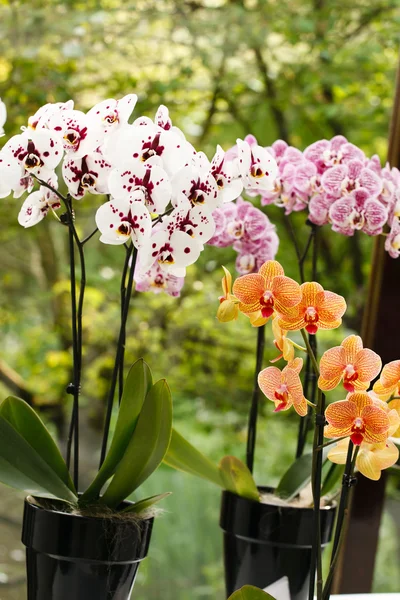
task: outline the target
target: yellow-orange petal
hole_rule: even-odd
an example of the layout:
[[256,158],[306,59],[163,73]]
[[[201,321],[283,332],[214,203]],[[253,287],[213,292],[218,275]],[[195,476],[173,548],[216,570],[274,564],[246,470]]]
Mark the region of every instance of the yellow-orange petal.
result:
[[276,309],[279,313],[284,314],[286,310],[292,308],[300,303],[302,296],[300,285],[291,278],[283,276],[279,276],[274,278],[271,289],[274,297],[274,301]]
[[302,297],[301,304],[307,307],[308,306],[317,307],[318,304],[321,297],[320,294],[324,292],[323,287],[319,283],[315,282],[306,282],[301,285]]
[[395,390],[396,386],[392,386],[386,387],[383,386],[380,380],[374,384],[373,389],[374,393],[381,399],[384,400],[388,400],[392,395]]
[[287,331],[295,331],[304,328],[306,324],[304,318],[304,314],[300,314],[298,310],[292,308],[292,311],[285,313],[285,317],[279,318],[278,322],[281,328]]
[[383,367],[380,379],[382,386],[387,388],[390,387],[395,386],[399,383],[400,379],[400,360],[396,360],[390,362]]
[[350,440],[348,439],[341,440],[330,449],[327,458],[332,462],[336,464],[345,464],[347,456],[348,448]]
[[303,388],[298,372],[287,366],[283,369],[282,373],[284,380],[287,385],[289,394],[292,398],[294,403],[300,403],[304,396],[303,392]]
[[399,450],[393,443],[388,440],[386,443],[369,445],[371,444],[361,444],[360,450],[356,460],[356,465],[359,471],[366,477],[375,481],[380,479],[382,470],[388,468],[397,462],[399,454]]
[[241,304],[239,306],[241,312],[248,313],[254,312],[261,309],[260,299],[261,299],[265,291],[264,279],[258,274],[250,274],[248,275],[244,275],[235,280],[233,287],[233,293],[239,300]]
[[231,291],[232,285],[232,276],[230,272],[223,265],[222,268],[225,274],[222,280],[222,284],[223,294],[226,299],[228,295]]
[[282,266],[279,262],[274,260],[270,260],[265,262],[260,268],[258,272],[264,279],[265,285],[265,289],[271,289],[274,278],[280,276],[284,276],[284,270]]
[[308,410],[308,407],[307,402],[305,397],[303,396],[302,400],[299,402],[293,402],[293,406],[295,410],[299,416],[303,417],[307,414]]
[[[283,346],[282,350],[283,354],[283,358],[289,363],[290,363],[297,359],[294,358],[295,354],[293,342],[289,339],[285,337],[283,341]],[[303,359],[298,359],[301,360]]]
[[356,335],[350,335],[343,340],[341,344],[344,350],[345,357],[344,358],[345,364],[354,364],[357,355],[359,351],[363,350],[363,343],[361,337]]
[[264,317],[261,312],[261,310],[254,312],[245,315],[249,317],[251,325],[254,327],[259,327],[267,323],[267,321],[271,318],[269,317]]
[[346,426],[336,427],[330,424],[324,427],[324,437],[331,439],[340,438],[346,436],[350,436],[352,432],[351,425]]
[[366,406],[373,405],[374,404],[368,393],[361,391],[357,391],[359,392],[349,393],[347,396],[346,400],[354,403],[357,408],[357,413],[359,417]]
[[237,303],[233,302],[229,299],[226,299],[221,302],[218,308],[217,313],[217,319],[221,322],[228,322],[233,320],[237,320],[239,312],[239,307]]
[[358,374],[358,378],[359,382],[368,384],[379,374],[382,364],[380,356],[372,350],[365,348],[358,352],[356,360],[354,364],[355,369]]
[[335,379],[339,376],[339,382],[347,363],[345,361],[345,350],[342,346],[338,346],[330,349],[325,352],[322,356],[320,360],[320,368],[321,378],[325,380],[330,380]]
[[[400,399],[396,399],[394,400],[393,400],[388,403],[388,407],[390,411],[395,410],[398,414],[400,419]],[[398,428],[392,431],[392,427],[391,427],[389,431],[389,435],[395,438],[400,438],[400,423],[398,427]],[[392,421],[391,424],[392,425]]]
[[399,412],[395,409],[391,409],[387,414],[389,420],[389,424],[388,437],[393,437],[395,438],[400,437],[396,434],[400,433],[400,416]]
[[334,389],[338,386],[340,382],[342,377],[342,373],[341,373],[334,378],[330,379],[325,379],[321,376],[319,377],[318,382],[318,387],[323,391],[330,391]]
[[342,296],[329,291],[325,291],[323,297],[323,298],[318,307],[318,313],[319,319],[318,326],[323,329],[332,329],[338,327],[341,323],[341,318],[345,312],[347,307],[345,300]]
[[387,437],[390,424],[389,419],[385,411],[373,405],[369,405],[364,408],[361,414],[361,416],[365,424],[364,440],[368,443],[376,443],[383,442]]
[[258,384],[261,390],[268,399],[274,402],[276,401],[275,392],[281,385],[282,383],[282,372],[276,367],[267,367],[258,374]]
[[279,322],[279,318],[277,315],[273,317],[272,322],[272,330],[275,340],[278,343],[280,350],[282,345],[285,334],[284,330],[280,327]]
[[288,361],[287,367],[295,371],[299,374],[301,372],[303,365],[303,360],[301,357],[297,357],[290,361]]
[[[341,400],[343,401],[338,401],[331,404],[326,408],[325,415],[326,419],[331,426],[340,430],[342,429],[347,431],[348,428],[351,428],[356,417],[359,416],[359,412],[355,403],[349,400]],[[348,435],[344,433],[340,435]]]

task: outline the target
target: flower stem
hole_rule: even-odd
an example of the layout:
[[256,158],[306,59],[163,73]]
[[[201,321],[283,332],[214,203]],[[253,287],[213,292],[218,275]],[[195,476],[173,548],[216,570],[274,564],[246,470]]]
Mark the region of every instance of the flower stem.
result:
[[250,411],[249,415],[246,456],[246,463],[250,471],[253,472],[256,440],[256,435],[258,411],[259,392],[258,379],[258,375],[262,367],[265,339],[265,325],[258,327],[257,334],[256,365],[255,369],[254,384]]
[[[86,284],[86,271],[83,247],[76,230],[74,223],[74,216],[71,199],[68,195],[63,201],[66,207],[67,211],[69,234],[70,272],[71,292],[71,298],[73,358],[73,384],[67,388],[73,396],[73,406],[67,443],[66,460],[69,469],[71,461],[72,441],[74,444],[74,486],[78,490],[79,483],[79,398],[81,385],[82,363],[82,347],[83,343],[82,326],[82,321],[84,297]],[[77,302],[76,289],[76,276],[75,249],[74,244],[78,250],[81,273],[79,285],[79,297]],[[51,189],[51,186],[46,185]]]
[[317,571],[317,600],[321,600],[323,587],[322,570],[321,526],[320,504],[321,500],[321,486],[323,458],[323,453],[317,450],[323,443],[325,419],[324,415],[325,409],[325,397],[321,390],[318,389],[316,416],[316,422],[314,431],[313,448],[312,473],[312,487],[314,511],[314,542],[312,548],[310,576],[309,600],[313,600],[314,596],[315,582],[315,571]]
[[312,365],[316,375],[319,377],[319,368],[315,353],[312,347],[312,342],[310,343],[309,337],[304,329],[300,329],[301,333],[307,349],[308,354],[309,354]]
[[360,447],[356,447],[353,455],[354,444],[350,440],[346,460],[345,469],[342,481],[342,488],[339,505],[331,557],[330,569],[328,575],[323,591],[322,600],[329,600],[335,567],[340,549],[340,545],[343,538],[343,528],[344,522],[347,512],[350,488],[355,484],[356,480],[353,476],[357,456]]
[[137,256],[137,249],[134,247],[132,254],[132,258],[125,295],[121,319],[120,329],[117,344],[116,356],[112,376],[110,388],[108,397],[101,452],[99,468],[101,467],[105,459],[107,449],[109,432],[115,393],[119,372],[122,368],[121,359],[123,359],[124,353],[124,347],[126,331],[126,326],[129,310],[130,301],[132,293],[134,274]]
[[[125,248],[126,252],[125,260],[123,269],[121,277],[120,296],[121,312],[121,323],[123,318],[126,297],[127,288],[126,285],[126,278],[129,266],[129,262],[132,256],[133,247],[132,245]],[[118,389],[119,403],[121,402],[123,390],[124,380],[124,362],[125,350],[126,336],[124,331],[124,336],[122,342],[121,340],[122,346],[119,368],[119,376]]]

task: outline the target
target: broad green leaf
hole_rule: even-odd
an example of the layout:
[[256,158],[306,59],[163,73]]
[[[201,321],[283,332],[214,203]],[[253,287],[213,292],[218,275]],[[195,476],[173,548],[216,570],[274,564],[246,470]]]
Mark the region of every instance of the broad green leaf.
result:
[[95,479],[85,492],[80,500],[80,504],[84,504],[98,497],[104,484],[114,473],[126,450],[136,426],[146,396],[152,385],[152,378],[150,369],[147,364],[143,359],[139,359],[132,366],[127,376],[125,383],[117,420],[114,433],[110,447],[105,460]]
[[224,487],[218,467],[209,459],[200,452],[193,446],[174,429],[173,429],[169,448],[164,458],[164,463],[173,468],[205,479],[221,487]]
[[276,600],[272,596],[260,589],[250,585],[246,585],[231,595],[228,600]]
[[259,493],[251,472],[245,464],[237,458],[233,456],[226,456],[220,461],[219,468],[222,480],[226,489],[240,496],[259,503]]
[[7,419],[0,416],[0,481],[7,485],[34,495],[45,496],[51,496],[74,503],[78,499],[73,492],[37,451],[34,447],[29,444]]
[[163,499],[171,495],[171,492],[167,492],[165,493],[156,495],[149,497],[137,502],[121,511],[123,513],[133,513],[138,514],[142,513],[155,504],[159,502]]
[[[300,491],[310,483],[312,470],[312,453],[308,453],[295,460],[283,476],[275,490],[276,495],[285,500],[289,501],[296,497]],[[325,462],[329,448],[322,449],[323,455],[323,461]]]
[[101,502],[110,507],[115,507],[136,489],[155,471],[162,461],[170,443],[172,423],[172,403],[170,391],[165,380],[160,380],[151,388],[146,397],[134,432],[122,459],[118,465],[113,478],[102,498]]
[[48,431],[44,424],[36,413],[26,402],[19,398],[10,396],[0,404],[0,416],[10,423],[10,424],[41,457],[75,495],[75,488],[71,478],[66,464],[57,445]]
[[322,497],[327,495],[338,485],[342,478],[344,473],[344,465],[340,465],[332,463],[330,463],[329,468],[323,480],[321,495]]

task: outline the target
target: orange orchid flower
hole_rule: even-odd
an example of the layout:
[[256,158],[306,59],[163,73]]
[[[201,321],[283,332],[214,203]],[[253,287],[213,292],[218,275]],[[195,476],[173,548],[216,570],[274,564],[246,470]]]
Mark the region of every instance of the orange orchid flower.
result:
[[263,324],[271,317],[275,310],[281,312],[294,307],[301,300],[301,293],[299,284],[289,277],[284,276],[284,271],[282,266],[276,261],[271,260],[264,263],[257,273],[250,274],[239,277],[235,282],[233,286],[233,293],[240,301],[239,307],[240,311],[248,315],[261,311],[261,315],[262,319],[257,317],[257,320],[252,324],[258,326]]
[[388,437],[400,438],[400,400],[396,399],[388,403],[379,399],[373,391],[369,391],[368,394],[372,400],[373,404],[378,407],[385,411],[387,415],[389,420],[389,424]]
[[277,311],[282,313],[282,317],[279,322],[280,326],[286,330],[299,330],[305,328],[309,334],[315,334],[318,329],[333,329],[339,327],[342,321],[341,318],[346,309],[346,303],[343,297],[332,292],[324,290],[322,286],[316,282],[306,282],[301,285],[302,298],[299,304],[291,309],[283,311]]
[[285,367],[282,371],[276,367],[268,367],[259,373],[258,378],[259,387],[267,398],[275,403],[275,412],[287,410],[292,406],[300,416],[304,416],[307,412],[307,402],[304,397],[302,384],[299,375],[303,363],[302,359],[299,358],[294,361]]
[[384,410],[374,404],[367,392],[356,392],[348,395],[346,400],[335,402],[329,405],[324,413],[328,424],[325,428],[324,435],[327,438],[338,438],[349,436],[352,441],[355,445],[359,445],[364,441],[368,443],[379,443],[383,442],[387,439],[390,426],[390,422],[388,416]]
[[286,337],[287,332],[279,326],[279,317],[277,316],[272,319],[272,331],[274,335],[274,343],[276,347],[281,353],[274,359],[269,362],[275,362],[282,358],[288,362],[288,363],[294,360],[294,346],[293,341]]
[[[375,444],[371,444],[363,442],[360,447],[356,460],[356,467],[364,476],[372,480],[379,480],[381,476],[381,471],[392,466],[397,462],[399,455],[399,451],[396,445],[391,440],[385,440],[387,441]],[[345,464],[347,455],[349,439],[339,441],[328,453],[328,459],[335,464]]]
[[239,309],[239,301],[233,296],[231,292],[232,284],[232,277],[229,271],[223,266],[224,274],[222,281],[223,296],[219,297],[220,303],[217,313],[217,319],[221,322],[227,322],[238,319]]
[[380,378],[373,387],[373,391],[383,400],[387,400],[393,395],[400,396],[400,360],[396,360],[391,362],[390,362],[383,367]]
[[320,361],[320,376],[318,381],[318,385],[321,390],[326,391],[334,389],[343,379],[343,385],[346,391],[353,392],[356,390],[365,390],[369,387],[370,383],[379,373],[382,365],[381,359],[376,353],[369,349],[363,347],[362,339],[358,336],[354,335],[350,335],[342,341],[341,345],[330,349],[323,354]]

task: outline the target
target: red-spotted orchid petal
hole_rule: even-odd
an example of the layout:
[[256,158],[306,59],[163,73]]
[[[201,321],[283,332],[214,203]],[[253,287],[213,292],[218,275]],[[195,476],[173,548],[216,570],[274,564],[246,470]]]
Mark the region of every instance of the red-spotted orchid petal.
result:
[[11,138],[4,147],[3,150],[8,153],[12,153],[13,157],[17,161],[27,174],[32,174],[44,180],[49,178],[51,173],[56,167],[62,159],[62,146],[58,137],[53,132],[46,129],[39,129],[32,131],[27,130],[22,133]]
[[100,152],[94,152],[93,154],[80,158],[70,157],[66,157],[63,163],[62,172],[64,180],[68,187],[69,192],[75,199],[80,199],[88,192],[95,194],[105,194],[109,193],[108,184],[108,180],[111,170],[111,166],[104,158]]
[[25,199],[18,216],[18,221],[20,225],[26,228],[32,227],[41,221],[48,213],[51,209],[55,210],[59,209],[61,205],[59,197],[54,192],[41,185],[39,190],[31,194]]
[[244,189],[260,193],[265,190],[271,190],[275,179],[278,173],[277,163],[271,154],[264,148],[255,144],[251,146],[245,141],[237,139],[238,155],[237,163],[240,174],[242,178]]
[[156,165],[148,165],[134,160],[125,163],[125,168],[114,168],[108,180],[109,191],[111,195],[117,198],[128,199],[135,195],[137,198],[137,192],[141,192],[144,202],[151,212],[162,213],[170,202],[171,196],[171,185],[167,174],[163,169]]
[[212,175],[196,168],[191,166],[187,166],[180,169],[174,176],[171,181],[173,192],[172,202],[175,206],[179,203],[179,199],[183,194],[190,201],[193,206],[203,206],[207,208],[211,211],[215,210],[219,204],[217,183]]
[[150,214],[142,202],[133,200],[123,200],[119,199],[109,201],[101,206],[96,213],[96,224],[101,234],[100,241],[107,244],[116,245],[125,244],[130,238],[137,249],[147,243],[151,235],[151,229],[152,227]]

